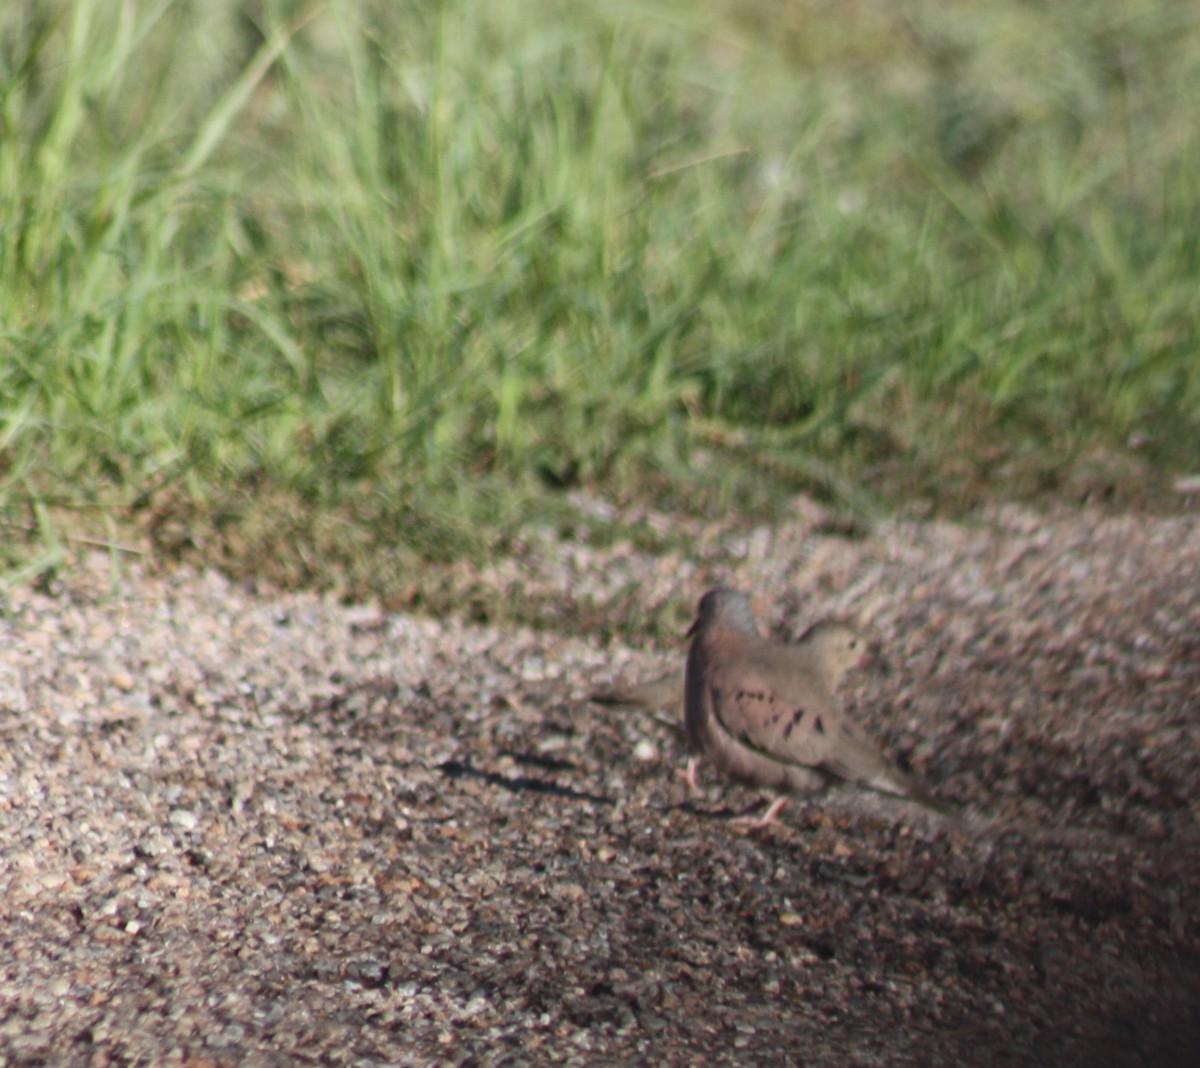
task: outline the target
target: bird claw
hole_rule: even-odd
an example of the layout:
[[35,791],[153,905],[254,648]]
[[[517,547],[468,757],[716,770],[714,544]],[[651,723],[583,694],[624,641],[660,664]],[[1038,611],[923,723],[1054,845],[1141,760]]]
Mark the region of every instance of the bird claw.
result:
[[752,830],[761,829],[775,822],[779,812],[789,798],[785,795],[774,800],[762,816],[747,816],[737,817],[732,820],[732,824],[745,827]]

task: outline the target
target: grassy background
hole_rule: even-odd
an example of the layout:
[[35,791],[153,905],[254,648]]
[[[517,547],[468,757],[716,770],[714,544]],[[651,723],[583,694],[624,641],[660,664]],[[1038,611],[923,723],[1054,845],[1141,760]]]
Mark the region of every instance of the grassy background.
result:
[[404,587],[418,561],[499,550],[520,525],[567,515],[570,489],[673,508],[762,511],[795,490],[816,491],[853,510],[963,508],[988,497],[1113,495],[1160,502],[1172,475],[1200,469],[1200,129],[1187,102],[1200,99],[1200,18],[1194,5],[1166,0],[1110,0],[1045,7],[1011,0],[917,3],[720,0],[591,5],[566,0],[245,2],[23,0],[0,11],[0,510],[8,571],[18,578],[54,567],[72,540],[133,542],[289,582],[337,583],[356,594]]

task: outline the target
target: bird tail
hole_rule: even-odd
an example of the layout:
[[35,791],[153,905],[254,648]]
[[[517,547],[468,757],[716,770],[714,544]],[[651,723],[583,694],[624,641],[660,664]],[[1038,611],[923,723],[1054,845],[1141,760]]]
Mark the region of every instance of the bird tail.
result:
[[[956,815],[954,808],[937,799],[920,783],[894,765],[870,746],[855,738],[856,744],[846,744],[843,749],[846,764],[837,771],[843,778],[875,792],[909,799],[939,814],[952,817]],[[846,743],[852,742],[848,737]]]
[[885,776],[862,784],[876,791],[902,797],[915,802],[943,816],[954,817],[958,814],[953,807],[935,797],[921,784],[892,765]]
[[684,698],[682,673],[670,673],[660,677],[628,685],[619,684],[611,689],[591,693],[588,698],[595,703],[608,706],[623,706],[653,710],[666,710],[677,713],[682,707]]

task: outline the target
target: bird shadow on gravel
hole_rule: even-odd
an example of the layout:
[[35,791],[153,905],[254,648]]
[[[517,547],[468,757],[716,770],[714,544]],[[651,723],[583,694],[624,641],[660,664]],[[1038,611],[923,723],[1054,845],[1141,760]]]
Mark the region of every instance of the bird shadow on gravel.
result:
[[[615,799],[565,786],[555,781],[525,775],[517,776],[508,776],[495,772],[478,769],[468,762],[460,760],[449,760],[438,765],[438,770],[451,781],[466,777],[473,778],[512,793],[529,793],[540,794],[569,801],[585,801],[596,804],[612,806],[617,803]],[[527,762],[544,767],[542,760],[511,754],[505,754],[518,763]],[[554,762],[555,767],[569,766]]]

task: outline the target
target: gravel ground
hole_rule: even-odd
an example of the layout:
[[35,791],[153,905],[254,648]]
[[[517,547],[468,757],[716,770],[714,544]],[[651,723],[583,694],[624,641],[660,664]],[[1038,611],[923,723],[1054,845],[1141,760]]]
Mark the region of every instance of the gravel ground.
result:
[[775,527],[744,533],[697,530],[693,555],[650,555],[627,544],[601,550],[540,535],[477,578],[570,617],[677,605],[682,620],[704,587],[725,580],[759,592],[758,610],[784,636],[829,613],[857,618],[878,639],[884,654],[844,688],[847,707],[942,799],[982,814],[960,825],[898,802],[846,790],[787,805],[779,826],[750,833],[728,822],[760,800],[705,774],[693,798],[681,779],[682,744],[667,724],[588,705],[589,688],[682,662],[682,647],[642,648],[555,629],[505,631],[402,616],[305,594],[259,594],[209,573],[108,573],[106,559],[86,559],[47,589],[10,592],[0,620],[0,833],[3,927],[0,973],[0,1059],[7,1064],[151,1065],[649,1063],[672,1065],[1187,1065],[1200,1062],[1200,521],[997,509],[969,525],[893,523],[857,541],[821,533],[823,516],[802,502]]

